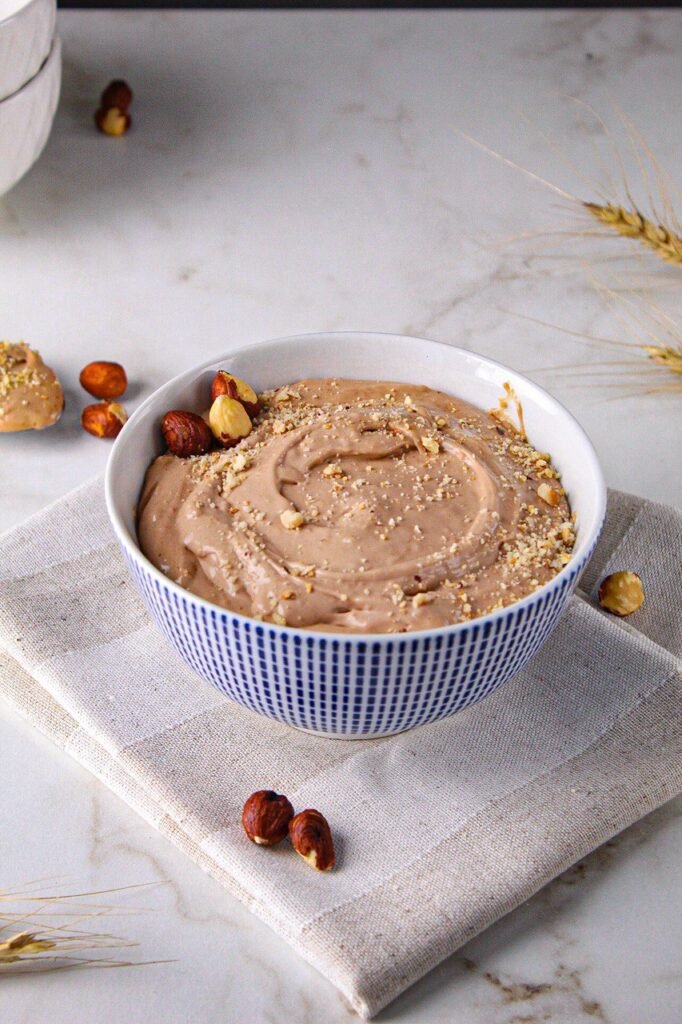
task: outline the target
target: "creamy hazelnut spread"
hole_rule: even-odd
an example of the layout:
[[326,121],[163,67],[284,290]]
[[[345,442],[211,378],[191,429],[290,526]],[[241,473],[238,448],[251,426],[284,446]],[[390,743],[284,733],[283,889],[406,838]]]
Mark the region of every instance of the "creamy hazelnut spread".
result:
[[13,432],[31,429],[41,429],[51,426],[60,418],[64,405],[63,392],[55,373],[44,364],[39,354],[23,342],[14,344],[3,340],[0,344],[0,432]]
[[263,394],[252,432],[235,447],[192,458],[161,455],[148,468],[138,510],[138,536],[143,553],[164,573],[186,589],[221,606],[252,617],[298,627],[372,633],[403,632],[466,621],[517,601],[548,581],[569,561],[575,535],[571,513],[549,455],[539,452],[501,414],[485,412],[462,400],[422,386],[324,378],[302,381]]

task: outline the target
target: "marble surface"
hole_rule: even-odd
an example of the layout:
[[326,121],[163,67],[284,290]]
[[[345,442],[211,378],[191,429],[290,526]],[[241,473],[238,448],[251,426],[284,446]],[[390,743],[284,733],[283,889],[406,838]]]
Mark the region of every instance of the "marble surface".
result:
[[[609,484],[682,505],[682,480],[671,470],[670,447],[682,427],[680,394],[647,393],[660,380],[635,353],[631,377],[597,363],[627,358],[556,329],[627,339],[622,304],[610,310],[592,287],[595,273],[603,277],[596,240],[563,235],[511,244],[511,236],[581,226],[573,206],[466,143],[459,128],[579,196],[591,197],[603,159],[615,166],[593,122],[569,97],[594,105],[613,125],[621,109],[642,129],[661,162],[674,169],[679,144],[667,118],[682,100],[681,12],[548,12],[187,13],[61,12],[65,59],[63,95],[52,138],[38,166],[0,202],[0,334],[37,345],[67,385],[67,409],[61,426],[45,434],[0,439],[0,529],[11,526],[103,468],[109,447],[80,432],[77,373],[91,358],[119,358],[130,371],[130,407],[185,366],[240,344],[307,330],[360,329],[419,333],[482,351],[533,375],[573,409],[595,441]],[[0,989],[0,1019],[16,1022],[122,1022],[350,1021],[354,1016],[334,990],[261,924],[77,766],[2,706],[0,722],[4,783],[0,807],[0,888],[46,878],[45,887],[73,891],[165,879],[160,887],[115,898],[133,912],[107,926],[140,944],[132,956],[164,964],[4,980]],[[672,1024],[682,1017],[681,930],[680,926],[682,802],[675,801],[631,828],[452,957],[380,1015],[379,1020],[505,1024],[589,1021]],[[135,89],[134,130],[122,141],[96,135],[90,119],[100,88],[123,75]],[[636,283],[655,306],[670,309],[676,274],[650,259],[608,261],[608,284]],[[632,153],[623,156],[629,178],[637,175]]]

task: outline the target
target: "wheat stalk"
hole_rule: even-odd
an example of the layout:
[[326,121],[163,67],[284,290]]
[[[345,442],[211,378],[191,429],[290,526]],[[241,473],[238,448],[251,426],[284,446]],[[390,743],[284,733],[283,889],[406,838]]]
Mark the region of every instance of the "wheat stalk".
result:
[[[682,228],[671,197],[675,189],[668,176],[635,126],[616,108],[619,119],[626,131],[630,146],[635,155],[648,200],[648,215],[641,212],[631,192],[619,147],[608,125],[598,113],[582,101],[575,102],[596,118],[610,144],[621,179],[620,188],[609,173],[608,195],[602,188],[591,186],[598,199],[588,201],[513,161],[463,132],[458,133],[489,155],[518,171],[555,194],[575,217],[576,206],[593,220],[577,230],[561,231],[525,232],[515,241],[542,238],[578,240],[611,233],[634,241],[671,266],[682,267]],[[612,288],[606,288],[593,282],[628,334],[635,337],[635,344],[582,335],[583,340],[630,349],[635,348],[651,361],[636,370],[636,361],[607,364],[600,370],[592,363],[577,370],[592,377],[631,374],[637,377],[632,386],[639,387],[643,370],[648,370],[654,378],[661,372],[669,378],[660,381],[646,393],[680,393],[682,386],[682,326],[654,306],[647,308],[648,323],[642,321],[642,312],[635,304]],[[561,153],[555,143],[541,132],[542,136],[552,151],[560,154],[571,169],[585,182],[585,175],[566,155]],[[618,315],[617,305],[624,304],[630,317],[640,330],[633,333],[633,325]],[[674,280],[673,275],[655,280],[657,288]],[[610,381],[599,385],[622,389],[622,381]],[[552,372],[563,369],[575,371],[576,366],[552,367]],[[577,332],[545,325],[579,336]],[[560,256],[565,257],[565,245]],[[652,189],[651,176],[656,184]]]
[[[74,954],[94,952],[96,950],[128,948],[137,944],[116,936],[77,927],[83,921],[89,923],[102,916],[125,912],[120,908],[87,899],[109,893],[150,886],[156,882],[115,889],[69,895],[40,895],[30,891],[0,890],[0,933],[10,930],[14,933],[4,938],[0,935],[0,978],[18,973],[61,970],[93,966],[102,967],[133,966],[164,961],[128,961],[88,955],[80,956]],[[68,918],[66,924],[59,921],[64,917]],[[15,909],[25,904],[27,909]]]
[[652,250],[667,263],[682,266],[682,237],[659,223],[654,222],[636,210],[631,211],[613,203],[601,204],[590,202],[583,202],[583,207],[602,224],[613,229],[621,235],[638,241]]

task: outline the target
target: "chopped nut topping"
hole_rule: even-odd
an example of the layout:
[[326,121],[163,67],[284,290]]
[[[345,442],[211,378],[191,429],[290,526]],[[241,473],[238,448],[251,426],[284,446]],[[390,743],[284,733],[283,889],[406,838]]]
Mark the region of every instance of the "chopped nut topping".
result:
[[432,454],[437,454],[441,451],[439,442],[436,438],[429,436],[422,436],[421,441],[423,448],[428,452]]
[[291,509],[287,509],[280,514],[280,521],[285,528],[289,530],[294,530],[300,528],[305,522],[304,517],[300,511]]
[[543,482],[539,486],[537,490],[538,496],[547,504],[553,507],[559,506],[561,495],[558,490],[549,486],[548,484]]

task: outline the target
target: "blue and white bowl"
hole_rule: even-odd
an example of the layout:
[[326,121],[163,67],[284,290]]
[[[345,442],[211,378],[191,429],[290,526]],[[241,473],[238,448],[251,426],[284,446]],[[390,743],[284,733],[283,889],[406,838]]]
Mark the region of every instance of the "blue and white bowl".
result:
[[[392,734],[443,718],[484,698],[523,667],[552,631],[596,543],[603,522],[606,498],[605,485],[593,447],[578,423],[553,397],[515,371],[467,351],[429,341],[385,334],[335,333],[286,338],[236,351],[184,373],[159,389],[131,417],[113,447],[106,474],[106,498],[111,521],[133,577],[155,623],[184,660],[203,678],[243,706],[288,725],[327,736],[366,738]],[[162,449],[159,420],[170,408],[204,409],[212,378],[217,368],[226,368],[260,390],[307,377],[349,377],[423,384],[449,392],[484,408],[496,407],[505,382],[510,382],[522,403],[528,436],[537,449],[551,452],[577,519],[577,539],[572,560],[557,576],[533,594],[508,607],[467,623],[397,635],[325,633],[263,623],[225,610],[195,596],[173,583],[150,563],[137,546],[134,513],[146,467]]]

